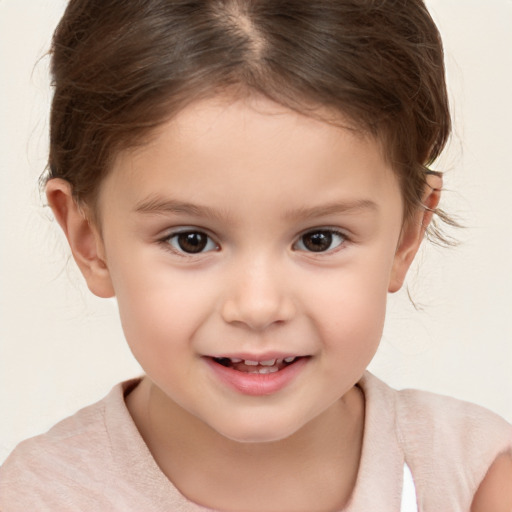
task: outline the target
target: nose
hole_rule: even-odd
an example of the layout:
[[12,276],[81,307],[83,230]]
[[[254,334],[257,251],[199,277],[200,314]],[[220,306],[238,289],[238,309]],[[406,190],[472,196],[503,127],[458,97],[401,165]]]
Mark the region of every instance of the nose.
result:
[[235,325],[244,326],[250,330],[260,331],[277,324],[282,324],[291,320],[296,313],[296,309],[292,295],[291,283],[287,281],[286,275],[282,272],[280,268],[269,261],[257,261],[253,260],[244,265],[240,265],[235,272],[230,273],[229,283],[222,307],[222,316],[225,322]]

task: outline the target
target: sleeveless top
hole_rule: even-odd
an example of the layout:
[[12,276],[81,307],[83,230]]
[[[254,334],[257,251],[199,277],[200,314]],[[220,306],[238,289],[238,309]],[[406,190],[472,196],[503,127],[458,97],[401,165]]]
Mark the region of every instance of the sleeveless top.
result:
[[[443,512],[468,512],[474,495],[488,468],[500,453],[512,450],[512,426],[498,416],[481,407],[438,395],[414,390],[395,391],[368,372],[358,384],[365,395],[365,423],[362,453],[356,484],[351,498],[343,512]],[[72,512],[95,510],[127,512],[203,512],[209,510],[187,500],[161,472],[140,435],[125,405],[124,396],[139,383],[138,379],[117,385],[107,397],[57,424],[47,433],[20,443],[0,469],[0,511],[5,512],[25,512],[30,509],[39,512],[61,511]]]

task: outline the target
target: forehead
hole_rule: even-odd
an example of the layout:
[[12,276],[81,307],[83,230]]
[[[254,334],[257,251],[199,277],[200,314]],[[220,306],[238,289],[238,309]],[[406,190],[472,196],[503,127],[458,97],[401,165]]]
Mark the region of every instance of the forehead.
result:
[[180,190],[191,199],[220,200],[234,194],[243,195],[246,201],[263,203],[272,201],[272,195],[286,193],[290,204],[296,198],[295,209],[308,198],[308,191],[320,193],[325,201],[352,194],[371,196],[374,201],[386,190],[397,189],[396,178],[383,155],[382,147],[378,140],[354,128],[353,124],[339,116],[336,124],[322,120],[329,114],[321,111],[313,117],[296,112],[262,97],[235,99],[221,96],[193,103],[155,131],[152,138],[143,146],[120,153],[99,197],[110,189],[123,194],[133,203],[140,203],[141,199],[159,193],[173,196]]

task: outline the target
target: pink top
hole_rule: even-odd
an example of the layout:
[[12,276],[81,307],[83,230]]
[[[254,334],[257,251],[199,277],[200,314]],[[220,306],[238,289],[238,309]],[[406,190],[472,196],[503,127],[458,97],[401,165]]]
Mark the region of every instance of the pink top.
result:
[[[409,390],[395,391],[367,372],[359,384],[365,395],[366,411],[363,451],[357,482],[346,512],[400,511],[404,462],[410,467],[415,483],[419,511],[424,512],[467,512],[476,491],[488,468],[499,454],[509,449],[512,454],[512,426],[496,415],[478,406],[425,392]],[[198,512],[208,510],[187,500],[161,472],[140,435],[125,405],[124,397],[139,381],[134,379],[116,386],[106,398],[57,424],[47,433],[22,442],[12,453],[0,470],[0,508],[2,512],[55,511]]]

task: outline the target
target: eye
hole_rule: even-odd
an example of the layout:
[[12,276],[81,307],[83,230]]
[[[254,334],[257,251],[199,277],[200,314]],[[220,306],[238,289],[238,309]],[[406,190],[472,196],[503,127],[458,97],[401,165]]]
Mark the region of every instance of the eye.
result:
[[306,233],[301,236],[294,246],[295,249],[305,251],[318,253],[330,251],[339,247],[345,242],[346,238],[343,234],[337,231],[328,229],[320,229],[318,230],[313,230]]
[[178,253],[195,254],[217,250],[218,246],[208,235],[203,232],[190,230],[176,233],[166,238],[166,242]]

